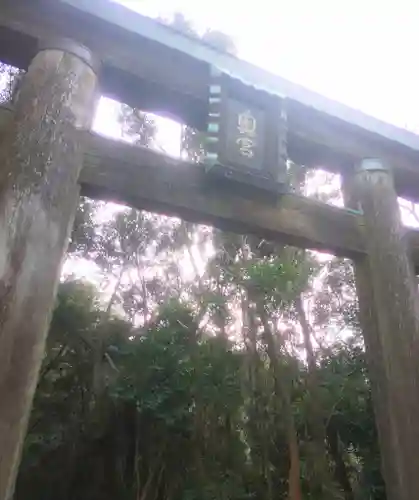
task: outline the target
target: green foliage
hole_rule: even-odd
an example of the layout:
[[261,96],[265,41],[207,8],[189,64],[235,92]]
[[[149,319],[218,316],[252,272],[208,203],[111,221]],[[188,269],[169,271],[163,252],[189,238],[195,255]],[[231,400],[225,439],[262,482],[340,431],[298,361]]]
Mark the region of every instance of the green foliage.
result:
[[250,264],[246,269],[247,279],[255,289],[265,297],[276,303],[278,307],[283,306],[293,301],[297,295],[301,293],[306,289],[309,277],[312,272],[312,268],[308,261],[300,261],[296,258],[283,258],[258,259]]
[[[77,490],[77,498],[88,498],[91,490],[98,492],[105,489],[103,477],[95,480],[96,453],[114,453],[114,439],[119,442],[119,454],[112,463],[113,487],[117,484],[117,460],[127,461],[126,465],[130,471],[116,488],[128,498],[136,498],[138,493],[155,496],[146,488],[169,489],[174,498],[212,496],[228,497],[234,491],[238,499],[243,495],[242,478],[237,455],[244,455],[244,445],[239,434],[242,399],[240,377],[241,355],[222,339],[200,335],[193,314],[187,306],[172,301],[163,308],[154,326],[146,334],[131,338],[131,330],[125,322],[104,318],[97,307],[91,287],[69,282],[61,286],[51,328],[48,351],[41,376],[16,497],[24,496],[35,486],[30,498],[66,498],[66,490]],[[111,356],[116,375],[108,386],[106,401],[107,414],[102,414],[98,433],[92,389],[92,349],[97,332],[106,324],[108,332],[105,351]],[[66,461],[73,457],[76,462],[71,470],[66,466],[51,475],[44,465],[57,460],[57,454]],[[85,467],[89,470],[90,481],[85,484],[80,478],[86,475]],[[131,428],[130,441],[125,443],[124,433]],[[226,477],[226,484],[219,484],[219,477]],[[92,462],[82,458],[93,453]],[[136,484],[139,476],[142,484]],[[108,494],[118,493],[111,489]]]
[[[24,459],[20,474],[16,498],[50,499],[55,498],[151,498],[249,498],[270,497],[269,491],[276,491],[278,498],[287,498],[287,434],[282,415],[281,404],[276,404],[270,372],[262,353],[251,377],[248,370],[249,356],[238,344],[204,331],[199,327],[194,309],[188,302],[171,299],[159,308],[156,318],[147,329],[136,330],[129,323],[102,313],[95,289],[79,282],[66,282],[61,285],[49,335],[48,346],[25,447]],[[320,356],[318,375],[328,437],[338,439],[338,458],[332,452],[330,460],[341,459],[354,490],[377,500],[385,499],[380,473],[378,449],[363,351],[357,342],[333,345]],[[305,382],[307,374],[304,364],[291,358],[285,362],[294,373],[291,395],[300,443],[303,486],[307,499],[316,498],[310,494],[311,460],[310,436],[307,432],[307,422],[310,418]],[[273,286],[296,277],[294,268],[273,264],[257,267],[252,279]],[[100,336],[103,343],[103,373],[107,380],[104,399],[98,401],[94,389],[95,344]],[[267,271],[277,275],[275,283]]]
[[155,136],[157,128],[154,118],[149,114],[135,108],[132,108],[127,105],[123,104],[121,108],[121,111],[119,119],[122,126],[123,135],[132,138],[135,144],[139,146],[148,147],[152,146]]

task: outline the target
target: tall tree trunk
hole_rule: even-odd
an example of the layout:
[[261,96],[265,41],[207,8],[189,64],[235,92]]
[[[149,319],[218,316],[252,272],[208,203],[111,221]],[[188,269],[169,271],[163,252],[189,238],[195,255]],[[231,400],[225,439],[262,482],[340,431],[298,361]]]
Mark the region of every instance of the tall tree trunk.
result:
[[257,347],[257,323],[254,310],[252,308],[247,297],[247,291],[243,289],[241,301],[243,324],[242,335],[247,348],[248,355],[247,360],[249,378],[251,390],[251,407],[249,413],[249,417],[256,437],[261,443],[261,453],[253,453],[252,460],[260,468],[266,483],[266,500],[273,500],[273,491],[271,465],[269,458],[270,437],[267,425],[267,409],[264,407],[262,399],[266,392],[263,387],[261,377],[262,364]]
[[337,430],[333,425],[334,424],[329,424],[327,428],[327,438],[331,455],[334,461],[335,465],[334,473],[336,481],[340,484],[345,496],[345,500],[355,500],[355,497],[349,477],[346,465],[342,456],[339,449],[339,436]]
[[[95,400],[100,399],[105,390],[104,363],[105,337],[107,332],[101,329],[99,338],[97,338],[93,345],[93,356],[92,379],[92,389]],[[116,300],[123,276],[125,272],[125,263],[121,267],[121,268],[110,298],[105,311],[105,317],[107,321],[111,316],[112,308]]]
[[302,500],[301,482],[300,475],[300,459],[299,452],[298,439],[294,423],[293,421],[288,431],[289,451],[290,456],[289,483],[289,500]]
[[292,408],[289,380],[285,371],[279,362],[274,336],[269,321],[263,302],[260,299],[255,301],[258,314],[262,323],[263,331],[263,338],[266,345],[274,382],[275,394],[278,399],[282,401],[282,411],[286,424],[286,430],[288,443],[290,464],[289,473],[289,500],[302,500],[302,496],[300,472],[300,457],[298,439]]
[[312,465],[312,484],[315,494],[319,494],[325,500],[329,498],[333,500],[340,497],[334,482],[328,461],[328,455],[326,441],[326,431],[323,419],[323,410],[321,406],[321,395],[319,389],[318,376],[316,360],[311,338],[311,328],[307,319],[303,304],[301,293],[295,300],[295,306],[299,322],[302,330],[307,358],[308,373],[307,382],[307,388],[309,395],[309,427],[312,437],[313,450]]

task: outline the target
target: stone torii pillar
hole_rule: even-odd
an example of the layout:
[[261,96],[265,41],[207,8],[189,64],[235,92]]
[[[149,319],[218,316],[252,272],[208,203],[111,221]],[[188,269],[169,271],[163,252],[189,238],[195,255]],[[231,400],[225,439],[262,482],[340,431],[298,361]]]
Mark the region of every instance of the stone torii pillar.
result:
[[97,79],[97,62],[88,49],[69,40],[54,40],[40,48],[21,84],[17,97],[13,117],[1,140],[0,147],[0,500],[9,500],[12,496],[23,443],[44,350],[46,337],[63,259],[79,198],[78,178],[83,162],[82,130],[91,126],[96,99]]
[[377,159],[364,159],[356,170],[351,196],[355,195],[364,216],[366,246],[368,258],[355,264],[355,273],[360,303],[361,322],[363,327],[369,365],[373,396],[383,462],[383,470],[389,500],[413,500],[419,493],[419,321],[412,269],[403,231],[397,197],[391,173],[385,164]]
[[[397,498],[398,493],[402,487],[401,479],[399,471],[399,463],[394,448],[397,444],[394,439],[394,432],[392,428],[391,408],[388,402],[388,393],[387,376],[384,368],[385,360],[381,346],[380,333],[371,277],[370,263],[368,256],[363,256],[354,262],[354,273],[359,305],[359,320],[362,327],[369,373],[369,377],[372,389],[375,419],[380,443],[381,461],[381,470],[386,483],[387,495],[389,499]],[[342,190],[345,206],[351,209],[359,209],[359,203],[355,183],[355,170],[351,170],[342,177]]]

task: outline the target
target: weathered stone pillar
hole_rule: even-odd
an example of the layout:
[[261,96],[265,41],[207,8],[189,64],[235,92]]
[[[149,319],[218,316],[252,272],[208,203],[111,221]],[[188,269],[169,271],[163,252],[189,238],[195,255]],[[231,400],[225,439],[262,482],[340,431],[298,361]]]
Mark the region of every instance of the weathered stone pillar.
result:
[[[388,383],[380,336],[377,310],[374,297],[369,258],[365,256],[354,261],[354,274],[359,306],[359,319],[363,334],[365,345],[369,376],[372,390],[375,418],[380,444],[382,474],[385,480],[388,500],[396,499],[403,486],[399,469],[398,459],[395,450],[397,446],[396,435],[393,429],[393,423],[391,417],[391,408],[388,398]],[[345,206],[356,211],[359,207],[358,194],[355,185],[355,171],[351,172],[342,177],[342,190]]]
[[59,40],[42,47],[32,62],[19,90],[13,118],[1,138],[0,149],[0,500],[9,500],[12,495],[23,442],[44,350],[45,341],[63,257],[67,246],[79,195],[78,178],[82,165],[81,129],[90,128],[96,99],[96,63],[89,50],[69,40]]
[[355,184],[359,205],[363,212],[368,260],[357,264],[357,277],[361,314],[364,318],[365,336],[370,366],[380,439],[389,500],[410,500],[417,497],[419,489],[419,324],[412,272],[402,226],[397,197],[390,171],[380,160],[367,159],[360,163],[356,176]]

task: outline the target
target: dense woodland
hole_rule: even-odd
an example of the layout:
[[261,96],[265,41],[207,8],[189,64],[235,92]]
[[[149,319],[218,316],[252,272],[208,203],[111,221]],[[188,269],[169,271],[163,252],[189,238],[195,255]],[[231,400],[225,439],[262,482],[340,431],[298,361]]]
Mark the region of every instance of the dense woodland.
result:
[[[276,244],[247,235],[236,235],[166,217],[82,198],[77,216],[49,333],[48,342],[25,445],[15,498],[37,500],[246,500],[382,500],[386,498],[380,470],[380,458],[362,339],[357,319],[356,297],[351,262]],[[158,127],[153,116],[122,106],[120,120],[126,138],[150,148]],[[202,156],[201,135],[183,126],[181,154],[195,162]],[[302,165],[289,165],[289,179],[293,190],[305,193],[313,177]],[[232,44],[225,35],[210,31],[204,35],[207,42],[232,51]],[[174,26],[195,36],[187,21],[178,14]],[[76,279],[80,266],[94,270],[91,281]],[[4,66],[2,80],[7,93],[9,78]]]

